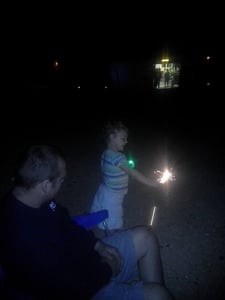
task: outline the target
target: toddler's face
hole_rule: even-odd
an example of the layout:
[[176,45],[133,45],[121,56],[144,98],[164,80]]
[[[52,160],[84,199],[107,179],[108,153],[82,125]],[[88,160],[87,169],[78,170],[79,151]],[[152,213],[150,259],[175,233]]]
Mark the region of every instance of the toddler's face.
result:
[[112,135],[112,141],[117,151],[121,151],[125,148],[124,147],[127,143],[128,136],[126,132],[127,131],[121,130],[120,131],[116,131],[116,133]]

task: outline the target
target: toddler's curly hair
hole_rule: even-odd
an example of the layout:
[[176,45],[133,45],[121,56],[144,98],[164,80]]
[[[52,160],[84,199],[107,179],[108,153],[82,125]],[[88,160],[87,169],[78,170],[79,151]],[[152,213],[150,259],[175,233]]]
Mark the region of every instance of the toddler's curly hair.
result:
[[107,141],[108,143],[109,138],[112,133],[116,133],[118,131],[124,130],[128,135],[128,128],[124,125],[122,121],[109,121],[105,126],[103,129],[103,137],[106,143]]

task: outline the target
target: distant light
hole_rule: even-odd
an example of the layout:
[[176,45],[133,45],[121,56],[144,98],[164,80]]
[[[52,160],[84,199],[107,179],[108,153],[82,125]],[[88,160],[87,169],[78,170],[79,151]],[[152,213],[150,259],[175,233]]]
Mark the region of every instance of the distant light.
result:
[[56,70],[59,66],[59,62],[58,61],[54,61],[53,64],[53,66]]
[[78,85],[77,88],[78,89],[82,88]]
[[206,60],[210,60],[211,58],[211,56],[206,56]]
[[107,89],[109,87],[105,86],[104,85],[104,89]]
[[164,58],[160,61],[163,62],[169,62],[169,58]]

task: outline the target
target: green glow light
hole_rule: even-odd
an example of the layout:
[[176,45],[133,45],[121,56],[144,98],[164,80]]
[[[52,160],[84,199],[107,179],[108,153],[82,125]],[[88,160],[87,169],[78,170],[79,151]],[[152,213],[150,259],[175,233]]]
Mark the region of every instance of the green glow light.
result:
[[136,167],[135,166],[135,164],[134,161],[132,159],[128,159],[128,165],[132,168]]

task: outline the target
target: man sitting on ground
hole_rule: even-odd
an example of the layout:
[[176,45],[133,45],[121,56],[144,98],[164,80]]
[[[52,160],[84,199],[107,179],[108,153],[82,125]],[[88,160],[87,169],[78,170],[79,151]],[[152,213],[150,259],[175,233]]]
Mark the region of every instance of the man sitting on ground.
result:
[[66,209],[59,205],[50,208],[49,203],[55,198],[66,176],[66,163],[64,157],[57,148],[45,145],[36,145],[29,148],[18,165],[14,179],[14,186],[2,203],[0,213],[0,259],[3,269],[13,285],[21,289],[36,299],[92,299],[96,300],[109,299],[133,299],[137,300],[152,299],[168,300],[173,299],[164,285],[162,267],[158,242],[156,237],[148,227],[140,226],[108,236],[99,241],[92,232],[85,229],[72,221]]

